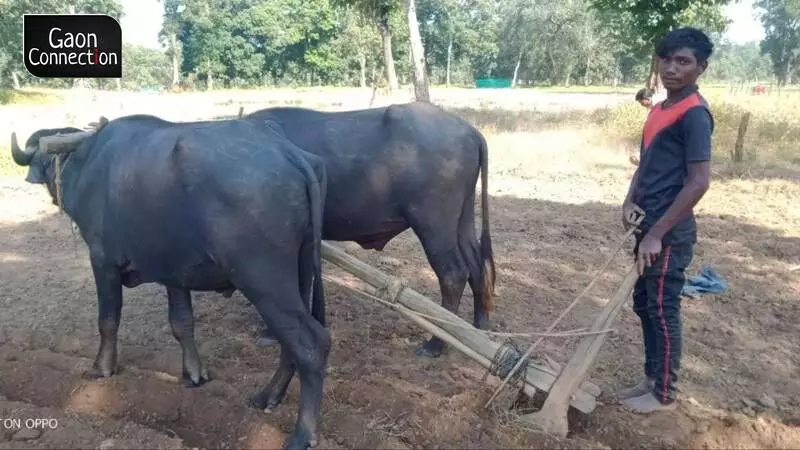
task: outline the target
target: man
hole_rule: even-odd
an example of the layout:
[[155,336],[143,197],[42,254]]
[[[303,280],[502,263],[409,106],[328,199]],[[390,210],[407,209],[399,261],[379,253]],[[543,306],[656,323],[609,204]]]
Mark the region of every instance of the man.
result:
[[662,90],[655,94],[653,91],[646,87],[641,89],[637,92],[635,96],[635,100],[643,106],[649,109],[653,106],[654,102],[657,103],[667,99],[666,90]]
[[650,109],[652,105],[652,101],[653,91],[645,87],[636,92],[635,100],[643,106]]
[[637,385],[618,392],[623,405],[634,412],[647,413],[675,408],[676,385],[681,355],[680,293],[685,281],[684,270],[692,261],[697,232],[693,208],[709,188],[713,119],[705,99],[699,94],[696,81],[707,67],[707,61],[713,50],[713,45],[704,33],[694,28],[683,28],[668,32],[655,49],[661,60],[660,72],[668,97],[651,108],[644,127],[640,151],[640,163],[633,177],[623,207],[623,222],[627,227],[634,204],[641,207],[647,214],[638,231],[634,252],[640,277],[634,289],[634,310],[641,320],[645,352],[644,379]]

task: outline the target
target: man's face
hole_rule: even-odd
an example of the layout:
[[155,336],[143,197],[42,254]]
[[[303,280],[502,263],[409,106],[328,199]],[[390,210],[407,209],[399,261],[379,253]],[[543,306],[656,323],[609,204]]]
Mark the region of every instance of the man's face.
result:
[[682,89],[684,87],[695,83],[700,74],[705,70],[707,63],[699,64],[692,50],[688,48],[682,48],[668,55],[660,60],[660,69],[662,82],[665,88],[669,91],[674,91]]
[[643,106],[649,108],[651,105],[651,99],[649,98],[644,98],[638,101]]

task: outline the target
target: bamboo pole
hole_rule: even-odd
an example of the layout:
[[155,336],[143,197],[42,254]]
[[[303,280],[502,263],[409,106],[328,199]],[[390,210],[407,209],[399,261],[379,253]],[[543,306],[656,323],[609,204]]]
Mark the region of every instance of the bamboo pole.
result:
[[[468,356],[473,352],[481,355],[481,360],[475,360],[483,365],[485,360],[492,361],[501,346],[451,312],[410,288],[398,289],[401,285],[399,280],[376,269],[324,241],[321,248],[322,258],[344,269],[380,291],[395,291],[388,300],[401,305],[413,311],[439,318],[443,320],[462,324],[461,326],[445,323],[433,325],[446,333],[439,337],[444,340],[448,339],[447,333],[472,351],[464,353]],[[555,380],[555,376],[552,371],[531,361],[526,372],[525,383],[529,385],[528,391],[535,389],[547,392]],[[596,407],[596,397],[601,392],[598,386],[585,382],[574,393],[570,402],[575,408],[585,413],[591,413]]]
[[[457,349],[467,356],[479,363],[479,364],[488,370],[492,365],[492,361],[468,347],[456,338],[442,329],[434,323],[415,313],[411,310],[399,304],[392,304],[392,308],[394,309],[419,326],[424,330],[438,337],[443,341]],[[525,393],[530,396],[534,396],[537,392],[536,388],[526,383],[523,388]],[[368,294],[376,296],[379,294],[374,287],[370,286],[364,289]],[[354,293],[359,294],[358,290],[348,288]],[[501,381],[497,378],[497,385]]]

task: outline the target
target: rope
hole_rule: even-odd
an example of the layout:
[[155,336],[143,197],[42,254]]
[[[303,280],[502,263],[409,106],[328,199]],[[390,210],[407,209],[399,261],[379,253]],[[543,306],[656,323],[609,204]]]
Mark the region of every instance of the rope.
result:
[[62,154],[57,154],[55,160],[55,176],[56,198],[57,204],[62,215],[64,211],[63,206],[62,181],[62,172],[61,168],[62,164]]
[[[488,370],[489,374],[496,376],[500,378],[504,378],[510,374],[512,370],[519,361],[519,358],[522,353],[521,349],[514,341],[510,339],[503,343],[494,356],[491,365]],[[526,358],[521,367],[512,377],[513,382],[517,382],[526,378],[528,365],[529,362]]]

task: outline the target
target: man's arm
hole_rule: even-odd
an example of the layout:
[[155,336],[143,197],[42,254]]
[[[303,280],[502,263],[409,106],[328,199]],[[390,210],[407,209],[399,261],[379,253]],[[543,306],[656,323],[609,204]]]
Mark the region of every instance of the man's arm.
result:
[[708,190],[710,181],[711,137],[713,130],[713,121],[709,113],[703,108],[694,108],[686,113],[683,126],[687,168],[687,179],[686,183],[665,213],[651,229],[649,234],[661,241],[665,234],[678,223],[689,215],[693,208]]

